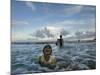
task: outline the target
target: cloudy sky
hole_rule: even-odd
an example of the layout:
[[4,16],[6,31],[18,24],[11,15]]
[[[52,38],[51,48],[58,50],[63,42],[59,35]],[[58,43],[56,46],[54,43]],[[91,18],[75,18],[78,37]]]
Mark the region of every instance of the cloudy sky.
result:
[[96,8],[95,6],[84,5],[80,5],[64,4],[46,3],[31,2],[27,2],[19,1],[12,0],[11,12],[11,16],[12,22],[11,21],[12,31],[12,41],[25,40],[47,40],[54,39],[58,38],[61,33],[63,36],[63,38],[88,38],[95,37],[95,26]]

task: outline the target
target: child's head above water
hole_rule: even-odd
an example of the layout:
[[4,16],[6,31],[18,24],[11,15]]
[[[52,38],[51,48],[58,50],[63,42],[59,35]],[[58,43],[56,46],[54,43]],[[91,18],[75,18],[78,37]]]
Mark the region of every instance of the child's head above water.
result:
[[55,67],[56,61],[55,57],[52,55],[51,56],[52,52],[52,47],[49,45],[45,45],[43,49],[43,54],[45,54],[39,57],[39,62],[41,66],[49,66],[47,65],[54,67]]
[[52,47],[50,45],[46,45],[45,47],[44,45],[43,51],[44,55],[51,55],[52,53]]

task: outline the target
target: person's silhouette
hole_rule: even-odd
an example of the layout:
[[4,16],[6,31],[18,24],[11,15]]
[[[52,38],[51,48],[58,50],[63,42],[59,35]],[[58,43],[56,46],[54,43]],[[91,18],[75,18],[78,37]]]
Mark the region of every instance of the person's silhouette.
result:
[[60,46],[58,47],[63,47],[64,43],[63,45],[64,42],[63,41],[62,35],[60,35],[60,39],[57,39],[56,45]]

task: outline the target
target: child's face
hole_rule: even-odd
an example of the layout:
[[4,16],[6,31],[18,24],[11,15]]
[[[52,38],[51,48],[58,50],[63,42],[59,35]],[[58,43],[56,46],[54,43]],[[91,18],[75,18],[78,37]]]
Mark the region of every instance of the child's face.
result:
[[51,55],[51,51],[53,51],[49,48],[45,48],[47,49],[44,49],[44,54],[47,55]]

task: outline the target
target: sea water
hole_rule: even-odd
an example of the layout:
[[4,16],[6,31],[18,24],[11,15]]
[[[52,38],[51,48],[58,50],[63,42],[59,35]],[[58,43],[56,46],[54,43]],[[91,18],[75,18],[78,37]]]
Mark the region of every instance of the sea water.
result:
[[38,57],[43,54],[43,47],[47,44],[11,44],[11,73],[12,75],[21,74],[35,73],[48,72],[66,71],[83,70],[95,69],[96,67],[96,43],[94,42],[80,43],[76,42],[78,43],[64,43],[64,47],[62,48],[57,47],[55,44],[51,44],[53,52],[52,55],[55,55],[57,61],[56,66],[54,69],[51,69],[47,67],[41,67],[39,63],[38,62]]

